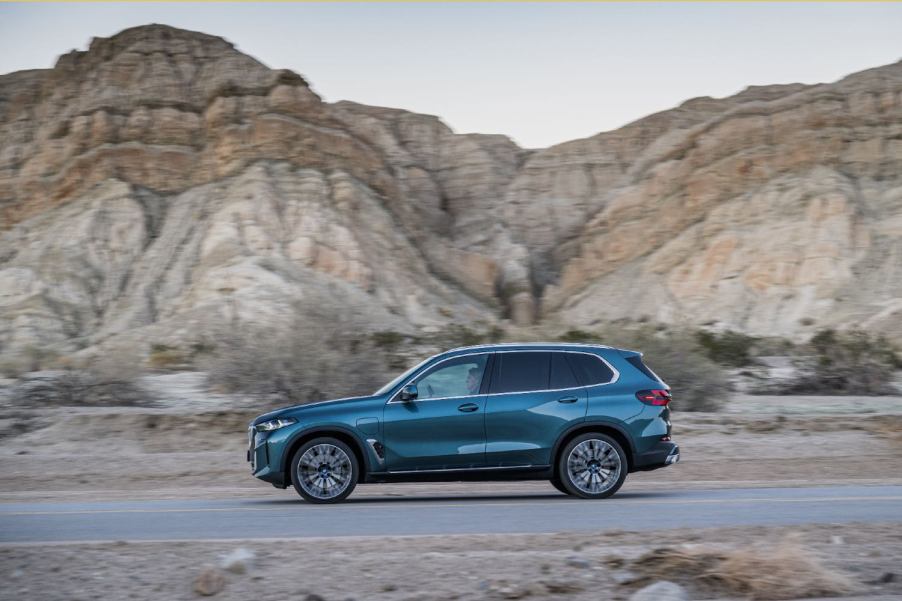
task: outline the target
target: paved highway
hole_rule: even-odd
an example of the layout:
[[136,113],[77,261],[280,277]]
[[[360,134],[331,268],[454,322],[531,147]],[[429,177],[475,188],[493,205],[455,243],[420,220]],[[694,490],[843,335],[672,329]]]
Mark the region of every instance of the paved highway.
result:
[[902,522],[902,486],[832,486],[811,488],[766,488],[640,492],[624,491],[605,501],[582,501],[559,494],[406,497],[378,496],[378,488],[338,506],[317,506],[303,503],[290,492],[273,491],[271,495],[254,499],[180,500],[58,503],[0,503],[0,544],[81,541],[191,540],[490,533],[539,533],[615,529],[648,530],[682,527],[706,527],[863,522]]

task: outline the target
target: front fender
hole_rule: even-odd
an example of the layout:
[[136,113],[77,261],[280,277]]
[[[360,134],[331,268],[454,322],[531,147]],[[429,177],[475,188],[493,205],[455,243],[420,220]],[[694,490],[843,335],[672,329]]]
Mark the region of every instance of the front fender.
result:
[[344,435],[355,443],[360,456],[364,459],[363,470],[365,474],[374,471],[373,466],[375,458],[371,456],[372,452],[369,446],[359,433],[346,425],[329,423],[330,424],[315,424],[292,431],[288,437],[281,444],[282,448],[279,469],[284,472],[288,470],[291,460],[291,456],[299,441],[320,435],[325,436],[339,433]]

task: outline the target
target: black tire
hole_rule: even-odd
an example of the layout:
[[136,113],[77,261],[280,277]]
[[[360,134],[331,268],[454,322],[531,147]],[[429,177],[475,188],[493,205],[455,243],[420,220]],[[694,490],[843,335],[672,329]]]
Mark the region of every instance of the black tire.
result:
[[[355,488],[359,478],[359,465],[355,454],[349,446],[340,440],[329,437],[319,437],[306,442],[295,452],[291,462],[291,480],[295,490],[303,499],[311,503],[318,504],[338,503],[348,497]],[[347,478],[342,480],[343,488],[336,490],[336,494],[328,494],[324,485],[323,495],[319,496],[311,492],[314,481],[329,482],[324,478],[311,479],[309,466],[304,469],[307,478],[302,477],[299,469],[302,459],[309,450],[313,449],[316,454],[316,446],[327,451],[333,448],[340,452],[329,455],[325,453],[321,456],[332,462],[347,474]],[[336,466],[334,473],[330,471],[329,478],[333,481],[337,481],[335,476],[340,472]]]
[[[557,473],[562,485],[572,495],[588,499],[602,499],[612,496],[619,490],[626,478],[628,470],[628,460],[620,444],[610,436],[599,433],[586,433],[576,437],[565,445],[558,458]],[[586,474],[590,481],[577,483],[578,476],[574,475],[570,468],[572,463],[575,471],[585,463],[586,470],[580,472]],[[581,459],[594,449],[601,459],[594,458],[587,463]],[[581,451],[575,454],[571,463],[571,455],[578,446]],[[599,464],[594,467],[588,465],[596,460]],[[604,466],[617,466],[616,473],[613,467],[604,468]],[[594,484],[596,476],[599,480],[599,484]],[[597,492],[591,490],[597,487]]]
[[556,476],[550,479],[550,483],[559,491],[567,495],[573,495],[563,484],[559,478]]

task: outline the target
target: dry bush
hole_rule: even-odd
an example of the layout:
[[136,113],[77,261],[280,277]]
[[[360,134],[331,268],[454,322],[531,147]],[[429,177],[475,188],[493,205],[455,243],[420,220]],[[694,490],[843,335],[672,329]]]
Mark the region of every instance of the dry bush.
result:
[[702,330],[696,333],[696,339],[698,343],[705,351],[709,359],[720,364],[735,367],[743,367],[753,363],[753,353],[757,338],[738,332],[731,331],[719,332],[711,332]]
[[187,354],[180,350],[163,344],[153,344],[147,359],[147,363],[151,368],[163,370],[174,370],[191,366],[191,359]]
[[825,567],[812,552],[789,539],[775,545],[762,545],[740,549],[725,550],[660,548],[645,554],[634,561],[631,568],[645,579],[681,579],[706,594],[720,596],[739,595],[754,599],[779,600],[838,595],[853,592],[856,587],[854,581],[839,571]]
[[59,353],[42,347],[26,346],[21,352],[0,356],[0,376],[13,379],[18,378],[27,373],[52,368],[58,364],[60,360]]
[[643,352],[643,361],[671,387],[674,397],[673,406],[675,410],[696,411],[716,411],[726,399],[731,387],[724,368],[707,357],[705,350],[700,347],[696,338],[688,332],[674,331],[645,326],[635,329],[612,330],[597,340],[606,344]]
[[896,370],[902,368],[902,360],[894,345],[882,336],[872,336],[867,333],[858,331],[840,333],[829,329],[818,332],[808,344],[798,350],[808,356],[797,359],[800,376],[780,387],[776,392],[786,394],[873,394],[897,395],[898,391],[891,385]]
[[122,357],[102,357],[79,365],[67,360],[62,360],[56,365],[57,369],[22,374],[12,392],[14,402],[32,405],[92,406],[99,405],[140,405],[149,401],[148,396],[138,382],[141,373],[134,363]]
[[390,379],[381,358],[382,352],[355,322],[309,313],[305,318],[296,318],[286,327],[274,328],[246,325],[233,328],[216,340],[215,349],[204,361],[211,386],[228,392],[242,393],[268,400],[296,404],[349,396],[370,394]]

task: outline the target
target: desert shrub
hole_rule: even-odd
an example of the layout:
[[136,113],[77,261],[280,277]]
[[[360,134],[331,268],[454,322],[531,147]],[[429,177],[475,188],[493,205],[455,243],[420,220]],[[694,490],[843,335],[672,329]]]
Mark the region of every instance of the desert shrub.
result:
[[146,403],[150,400],[145,390],[140,386],[139,379],[141,373],[132,362],[120,357],[103,357],[81,365],[66,361],[61,361],[57,369],[23,374],[16,383],[12,393],[14,402],[31,405],[93,406],[98,405],[138,405]]
[[404,335],[394,331],[380,331],[372,333],[371,337],[373,343],[378,347],[389,349],[393,349],[401,344],[404,340]]
[[191,361],[187,354],[176,348],[161,344],[153,344],[147,359],[148,364],[151,368],[158,369],[176,369],[190,365]]
[[193,359],[200,355],[210,354],[214,352],[216,348],[214,343],[211,342],[204,339],[200,339],[190,344],[190,354]]
[[719,333],[704,331],[699,331],[696,335],[697,342],[705,352],[709,359],[721,364],[736,367],[743,367],[753,363],[752,351],[757,340],[756,338],[739,332],[727,331]]
[[507,334],[504,329],[494,324],[491,328],[489,328],[485,334],[485,338],[488,342],[493,343],[497,343],[505,341]]
[[643,555],[632,562],[631,569],[640,576],[640,580],[676,579],[691,585],[706,596],[740,596],[744,598],[773,600],[842,595],[857,589],[852,579],[841,572],[823,565],[814,554],[791,539],[785,539],[780,543],[769,545],[762,544],[738,549],[674,548],[659,548]]
[[884,336],[873,336],[865,332],[855,331],[841,333],[829,329],[818,332],[799,352],[808,353],[797,360],[800,375],[777,391],[789,394],[805,393],[812,394],[898,394],[891,384],[895,370],[902,368],[902,359],[894,346]]
[[327,399],[371,393],[389,379],[384,365],[371,337],[361,334],[352,322],[309,315],[305,318],[298,317],[286,327],[236,326],[216,340],[216,351],[206,358],[205,365],[211,386],[228,392],[243,393],[278,402],[298,404]]
[[586,343],[599,342],[599,337],[589,332],[578,329],[570,329],[557,338],[562,342],[581,343]]
[[674,397],[673,406],[675,410],[698,411],[716,411],[725,400],[731,388],[724,367],[709,359],[704,349],[700,347],[694,337],[687,333],[644,327],[637,330],[622,330],[603,337],[606,344],[641,351],[648,366],[670,386]]
[[451,324],[434,336],[434,342],[443,348],[453,348],[457,347],[478,345],[487,342],[487,338],[486,333],[477,331],[464,325],[456,324]]
[[0,360],[0,377],[9,378],[17,378],[26,371],[25,367],[21,361],[13,357],[5,357]]
[[42,347],[34,346],[27,346],[20,355],[19,362],[20,372],[32,372],[50,368],[57,364],[60,359],[59,355],[56,351]]

